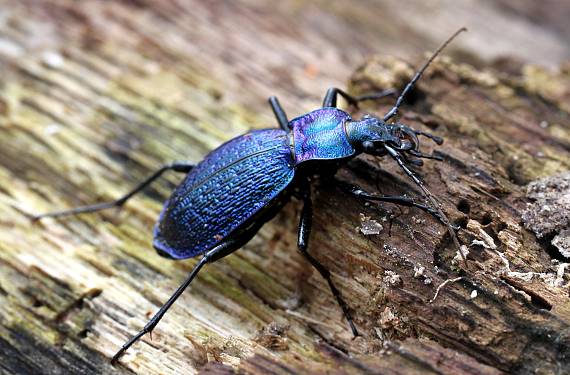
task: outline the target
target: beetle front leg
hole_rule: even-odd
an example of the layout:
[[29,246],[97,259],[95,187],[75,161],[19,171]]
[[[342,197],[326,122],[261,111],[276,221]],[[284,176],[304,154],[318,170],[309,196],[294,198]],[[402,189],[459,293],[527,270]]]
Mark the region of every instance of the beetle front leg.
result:
[[287,118],[286,114],[284,110],[275,96],[271,96],[268,100],[269,103],[280,126],[283,130],[289,133],[291,129],[290,129],[288,124],[289,122]]
[[327,282],[334,297],[341,308],[354,336],[358,336],[358,332],[354,324],[349,310],[339,291],[332,281],[330,271],[324,267],[321,263],[308,253],[308,246],[312,223],[312,202],[310,194],[310,188],[307,184],[301,191],[304,204],[302,209],[298,232],[298,249],[303,255]]
[[[368,201],[380,201],[392,203],[398,205],[409,207],[415,207],[426,212],[445,225],[447,224],[436,210],[430,207],[415,202],[412,198],[404,196],[394,196],[373,194],[365,191],[357,185],[347,183],[340,181],[336,181],[338,187],[342,190],[358,198]],[[460,228],[454,227],[455,231]]]
[[388,96],[392,95],[396,93],[396,89],[388,89],[383,91],[365,94],[356,97],[349,94],[342,90],[335,87],[332,87],[327,90],[327,92],[323,101],[323,107],[337,107],[337,99],[338,95],[342,96],[348,103],[350,105],[357,107],[359,102],[367,100],[376,100]]

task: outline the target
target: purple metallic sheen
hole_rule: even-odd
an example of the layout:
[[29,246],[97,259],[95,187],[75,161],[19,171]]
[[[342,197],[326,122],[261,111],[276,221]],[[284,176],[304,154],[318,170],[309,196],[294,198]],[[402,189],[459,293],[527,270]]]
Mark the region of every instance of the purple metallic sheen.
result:
[[330,107],[318,109],[290,121],[289,126],[293,131],[294,139],[295,161],[296,165],[308,160],[316,160],[339,159],[352,156],[356,151],[348,141],[346,135],[344,128],[344,123],[351,120],[351,116],[347,113],[337,108]]
[[280,128],[254,131],[229,141],[211,152],[186,177],[166,202],[154,231],[154,247],[172,258],[181,259],[192,257],[206,252],[219,244],[235,231],[239,230],[264,208],[269,206],[292,182],[295,172],[287,133]]

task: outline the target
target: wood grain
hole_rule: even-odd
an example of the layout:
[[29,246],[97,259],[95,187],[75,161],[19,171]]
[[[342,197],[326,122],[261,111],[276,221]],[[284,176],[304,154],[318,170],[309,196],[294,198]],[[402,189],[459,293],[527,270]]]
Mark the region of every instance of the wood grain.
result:
[[[127,2],[52,0],[42,1],[0,1],[0,66],[4,75],[0,87],[0,363],[1,373],[162,373],[230,372],[259,373],[486,373],[568,373],[570,345],[569,278],[560,254],[524,228],[519,215],[526,206],[525,185],[533,180],[570,169],[570,75],[567,18],[568,6],[552,2],[541,18],[534,15],[531,2],[515,7],[505,2],[410,1],[405,8],[398,1],[324,2],[131,1]],[[113,368],[108,358],[141,327],[185,277],[196,261],[174,262],[159,257],[150,246],[152,228],[162,204],[180,177],[171,174],[131,201],[121,210],[32,224],[20,211],[42,212],[117,198],[163,163],[179,159],[197,161],[222,142],[251,129],[277,126],[265,99],[277,94],[291,118],[318,106],[328,86],[348,86],[353,93],[388,87],[402,87],[424,55],[460,25],[471,29],[446,52],[456,58],[442,58],[430,70],[403,111],[402,122],[447,138],[438,150],[445,162],[428,162],[419,172],[453,221],[461,225],[460,240],[470,248],[469,269],[453,261],[455,252],[442,226],[423,213],[387,205],[367,206],[324,183],[316,186],[314,229],[310,251],[330,268],[363,336],[353,339],[324,281],[309,268],[295,249],[299,204],[293,201],[243,249],[205,269],[150,337],[145,337]],[[386,194],[419,193],[389,160],[359,157],[341,170],[338,177]],[[384,229],[378,236],[364,236],[358,229],[364,215],[380,222]],[[360,112],[385,113],[391,102],[367,103]],[[461,280],[445,285],[431,304],[438,285],[461,276]]]

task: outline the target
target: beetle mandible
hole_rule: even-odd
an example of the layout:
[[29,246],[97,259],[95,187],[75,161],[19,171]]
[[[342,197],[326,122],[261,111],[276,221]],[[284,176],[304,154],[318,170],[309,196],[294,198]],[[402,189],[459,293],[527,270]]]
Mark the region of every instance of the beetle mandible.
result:
[[443,43],[415,74],[397,99],[395,104],[382,119],[367,115],[356,121],[346,112],[337,107],[337,96],[341,96],[350,104],[356,106],[360,101],[380,98],[395,93],[392,89],[374,94],[354,97],[337,88],[330,88],[325,95],[322,107],[289,121],[277,98],[270,96],[269,101],[280,128],[256,130],[231,140],[212,151],[199,164],[180,162],[164,165],[126,195],[115,201],[37,215],[31,215],[34,220],[93,212],[122,205],[169,169],[187,175],[165,203],[153,233],[153,246],[161,255],[174,259],[185,259],[204,254],[184,282],[141,330],[123,345],[113,357],[113,363],[131,346],[144,335],[152,331],[167,311],[189,285],[205,264],[213,262],[237,250],[249,241],[267,221],[274,217],[294,193],[304,202],[298,229],[298,249],[327,282],[343,312],[354,335],[358,335],[349,310],[331,279],[329,271],[308,252],[308,241],[311,230],[312,210],[309,177],[318,174],[334,175],[342,163],[362,153],[378,156],[389,155],[423,192],[432,205],[423,205],[406,196],[388,196],[368,193],[357,186],[337,181],[341,189],[366,201],[382,201],[421,209],[435,217],[446,226],[455,245],[459,245],[454,229],[436,201],[424,185],[408,167],[409,164],[421,165],[421,158],[438,159],[438,157],[420,152],[418,136],[425,136],[440,145],[443,140],[437,136],[413,129],[403,124],[389,122],[397,113],[405,97],[439,53],[460,33],[467,30],[462,27]]

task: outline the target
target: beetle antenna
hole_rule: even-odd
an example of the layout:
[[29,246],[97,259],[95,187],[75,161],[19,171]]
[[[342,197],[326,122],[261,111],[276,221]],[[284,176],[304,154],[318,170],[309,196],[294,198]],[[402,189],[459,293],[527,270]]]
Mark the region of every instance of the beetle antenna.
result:
[[435,199],[431,192],[425,187],[423,183],[405,164],[402,159],[401,155],[394,149],[389,146],[383,145],[388,152],[396,161],[399,165],[409,177],[413,180],[416,185],[420,187],[424,194],[429,200],[434,208],[438,213],[447,227],[449,233],[462,258],[464,263],[467,268],[467,261],[460,244],[458,239],[448,218],[443,212],[439,203]]
[[412,155],[417,157],[420,158],[431,159],[439,161],[443,161],[443,159],[441,156],[432,154],[426,154],[419,151],[411,150],[407,151]]
[[426,137],[430,139],[434,142],[439,145],[443,144],[444,141],[443,138],[434,135],[430,133],[424,132],[420,130],[414,130],[414,132],[416,135],[420,135]]
[[405,96],[406,96],[416,83],[421,77],[424,72],[427,68],[439,54],[456,36],[462,32],[467,31],[467,28],[463,27],[458,30],[450,37],[437,49],[423,66],[417,71],[412,79],[406,86],[398,98],[393,108],[384,116],[383,120],[386,122],[397,114]]

